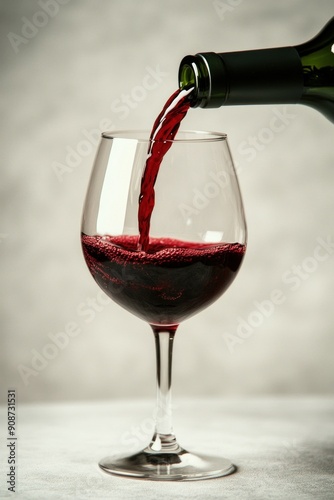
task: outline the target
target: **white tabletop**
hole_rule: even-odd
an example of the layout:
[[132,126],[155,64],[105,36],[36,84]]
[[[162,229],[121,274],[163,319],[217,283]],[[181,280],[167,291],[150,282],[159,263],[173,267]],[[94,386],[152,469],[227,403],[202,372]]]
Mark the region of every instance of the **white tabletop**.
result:
[[[180,444],[190,451],[204,452],[227,457],[239,467],[237,473],[223,478],[189,482],[155,482],[114,477],[99,470],[97,463],[100,458],[126,450],[132,452],[149,442],[153,421],[154,407],[151,401],[129,401],[18,405],[16,409],[17,440],[16,445],[16,499],[32,500],[45,499],[154,499],[161,497],[165,500],[188,499],[312,499],[334,499],[334,399],[324,398],[268,398],[239,400],[179,400],[174,403],[174,428]],[[0,415],[1,421],[1,498],[13,498],[13,494],[7,490],[6,475],[9,470],[6,447],[7,408],[2,406]]]

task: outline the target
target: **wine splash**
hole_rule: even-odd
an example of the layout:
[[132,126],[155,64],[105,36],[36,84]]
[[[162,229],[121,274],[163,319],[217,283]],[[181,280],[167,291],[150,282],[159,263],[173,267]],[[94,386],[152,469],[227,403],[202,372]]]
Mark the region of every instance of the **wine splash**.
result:
[[147,252],[149,244],[149,234],[151,215],[154,207],[155,199],[154,185],[156,180],[161,163],[165,155],[170,148],[183,118],[185,117],[190,106],[190,95],[194,87],[183,89],[178,89],[167,101],[164,107],[154,123],[151,133],[145,168],[141,183],[141,190],[139,198],[138,219],[139,233],[138,250]]

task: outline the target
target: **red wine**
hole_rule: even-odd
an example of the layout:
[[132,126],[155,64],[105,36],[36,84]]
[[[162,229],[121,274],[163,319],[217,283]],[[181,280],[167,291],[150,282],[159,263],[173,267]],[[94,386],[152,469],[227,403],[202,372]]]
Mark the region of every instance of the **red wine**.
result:
[[139,232],[139,238],[138,249],[146,251],[149,244],[149,232],[151,215],[154,207],[155,197],[154,186],[162,160],[169,149],[182,121],[186,114],[190,106],[190,101],[189,96],[193,88],[182,89],[177,90],[167,101],[164,107],[154,123],[150,137],[150,141],[145,168],[141,183],[141,190],[139,198],[138,218]]
[[192,243],[166,238],[162,239],[151,238],[146,252],[137,250],[138,236],[90,236],[82,234],[82,243],[85,259],[93,277],[106,294],[124,308],[153,325],[175,325],[213,303],[228,287],[236,275],[245,253],[245,246],[239,243],[225,244]]

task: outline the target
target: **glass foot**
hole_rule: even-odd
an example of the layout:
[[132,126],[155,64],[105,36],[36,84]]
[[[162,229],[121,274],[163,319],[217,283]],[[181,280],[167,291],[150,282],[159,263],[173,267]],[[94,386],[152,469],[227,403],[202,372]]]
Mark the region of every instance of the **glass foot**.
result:
[[131,456],[117,457],[107,457],[98,462],[101,469],[108,473],[127,477],[155,480],[196,480],[220,477],[231,474],[236,471],[236,467],[228,460],[220,457],[213,457],[205,455],[197,455],[189,452],[181,448],[176,452],[155,452],[149,448],[145,449]]

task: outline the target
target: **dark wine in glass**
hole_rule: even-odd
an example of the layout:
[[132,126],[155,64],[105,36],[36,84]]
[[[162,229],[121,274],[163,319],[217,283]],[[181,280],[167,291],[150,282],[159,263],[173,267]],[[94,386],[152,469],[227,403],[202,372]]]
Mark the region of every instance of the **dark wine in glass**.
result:
[[[236,469],[227,459],[190,453],[179,445],[173,433],[171,415],[171,374],[173,341],[179,323],[202,310],[220,297],[232,282],[240,267],[246,248],[246,227],[243,206],[237,179],[225,134],[204,132],[179,132],[176,137],[174,128],[166,137],[156,136],[152,138],[147,132],[112,132],[103,134],[96,158],[85,203],[82,224],[82,246],[88,268],[101,289],[118,304],[151,325],[155,337],[157,360],[157,395],[156,428],[150,444],[143,450],[129,456],[110,456],[100,461],[100,467],[107,472],[119,475],[157,480],[188,480],[224,476]],[[162,154],[153,182],[149,183],[154,202],[146,215],[146,237],[139,233],[138,216],[138,200],[144,200],[142,190],[147,154],[154,149]]]

